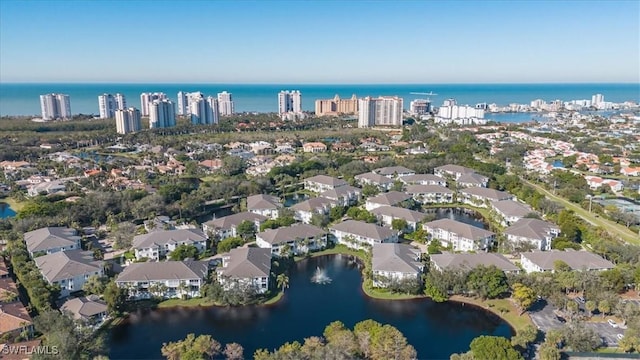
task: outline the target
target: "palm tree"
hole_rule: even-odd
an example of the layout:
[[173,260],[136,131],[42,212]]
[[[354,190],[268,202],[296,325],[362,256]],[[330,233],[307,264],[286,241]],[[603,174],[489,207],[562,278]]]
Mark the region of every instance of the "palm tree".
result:
[[282,289],[282,292],[284,292],[285,288],[288,288],[289,286],[289,279],[287,275],[283,273],[281,274],[279,274],[276,279],[277,285],[278,287]]

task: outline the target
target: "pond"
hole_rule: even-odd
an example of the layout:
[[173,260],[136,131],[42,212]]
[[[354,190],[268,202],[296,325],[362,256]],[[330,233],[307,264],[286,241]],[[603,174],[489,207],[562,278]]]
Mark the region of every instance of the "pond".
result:
[[[362,293],[359,263],[347,255],[330,255],[304,260],[296,264],[290,275],[290,287],[281,301],[269,306],[254,306],[231,308],[210,307],[206,308],[176,308],[138,311],[110,331],[110,359],[124,359],[161,358],[162,343],[182,339],[189,333],[209,334],[221,343],[237,342],[244,346],[246,357],[250,358],[257,348],[275,349],[286,342],[298,340],[311,336],[321,336],[324,329],[331,321],[340,320],[348,327],[352,327],[359,321],[370,319],[397,327],[417,350],[419,358],[449,358],[450,353],[467,351],[470,340],[481,335],[511,336],[513,332],[509,325],[497,316],[476,307],[453,302],[435,303],[427,299],[403,300],[379,300],[370,298]],[[331,281],[320,284],[311,281],[317,269],[322,269]]]
[[489,228],[488,224],[484,220],[482,216],[477,212],[473,210],[464,208],[432,208],[428,209],[422,211],[426,213],[435,216],[434,220],[444,219],[446,218],[462,222],[471,225],[485,229]]
[[0,202],[0,219],[8,218],[13,217],[17,214],[16,213],[11,207],[8,203]]
[[286,195],[284,197],[283,205],[286,207],[290,207],[306,200],[309,199],[309,195],[302,193],[303,194],[295,193],[294,194]]

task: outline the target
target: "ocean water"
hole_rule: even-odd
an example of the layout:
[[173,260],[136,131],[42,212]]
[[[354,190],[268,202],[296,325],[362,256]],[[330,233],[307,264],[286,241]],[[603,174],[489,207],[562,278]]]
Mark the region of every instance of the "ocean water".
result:
[[140,93],[145,92],[165,92],[170,99],[176,101],[178,91],[200,91],[207,95],[214,95],[225,90],[233,93],[236,112],[277,112],[277,93],[282,90],[301,90],[303,110],[314,111],[315,99],[332,98],[337,94],[346,99],[354,94],[360,97],[367,96],[396,95],[404,98],[406,109],[410,101],[424,96],[409,94],[413,92],[433,92],[439,95],[430,97],[434,105],[440,105],[444,99],[454,98],[461,104],[473,105],[484,102],[505,105],[512,103],[526,103],[539,98],[549,101],[560,99],[565,101],[581,99],[590,99],[593,94],[600,93],[605,95],[605,101],[621,102],[630,101],[640,102],[640,84],[421,84],[341,85],[249,84],[158,84],[74,83],[0,83],[0,116],[13,115],[40,115],[39,95],[47,93],[62,93],[70,95],[71,113],[98,114],[98,103],[97,96],[103,93],[121,93],[126,95],[128,106],[140,107]]

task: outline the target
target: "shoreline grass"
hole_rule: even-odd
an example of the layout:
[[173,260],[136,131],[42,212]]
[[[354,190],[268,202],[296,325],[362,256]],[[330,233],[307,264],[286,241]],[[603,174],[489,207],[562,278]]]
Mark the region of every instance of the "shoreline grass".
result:
[[530,325],[534,325],[528,313],[520,314],[520,310],[508,299],[491,299],[483,300],[459,295],[455,295],[450,297],[448,301],[451,301],[475,306],[491,312],[505,321],[511,326],[513,330],[517,333],[527,326]]
[[18,212],[25,206],[25,202],[23,201],[19,201],[14,198],[10,197],[6,197],[4,198],[0,198],[0,202],[3,202],[9,205],[13,211]]

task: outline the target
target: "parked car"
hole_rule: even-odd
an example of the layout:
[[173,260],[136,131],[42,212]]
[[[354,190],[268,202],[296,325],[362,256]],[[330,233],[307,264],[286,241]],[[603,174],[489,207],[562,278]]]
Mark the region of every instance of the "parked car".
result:
[[566,319],[560,316],[556,316],[557,320],[561,322],[562,323],[566,323]]
[[624,336],[623,334],[617,334],[616,336],[618,340],[622,340]]
[[612,319],[608,319],[607,321],[609,325],[615,328],[619,327],[618,326],[618,324],[613,320]]
[[585,299],[584,298],[579,296],[580,297],[576,297],[575,299],[578,303],[583,304],[585,303]]

